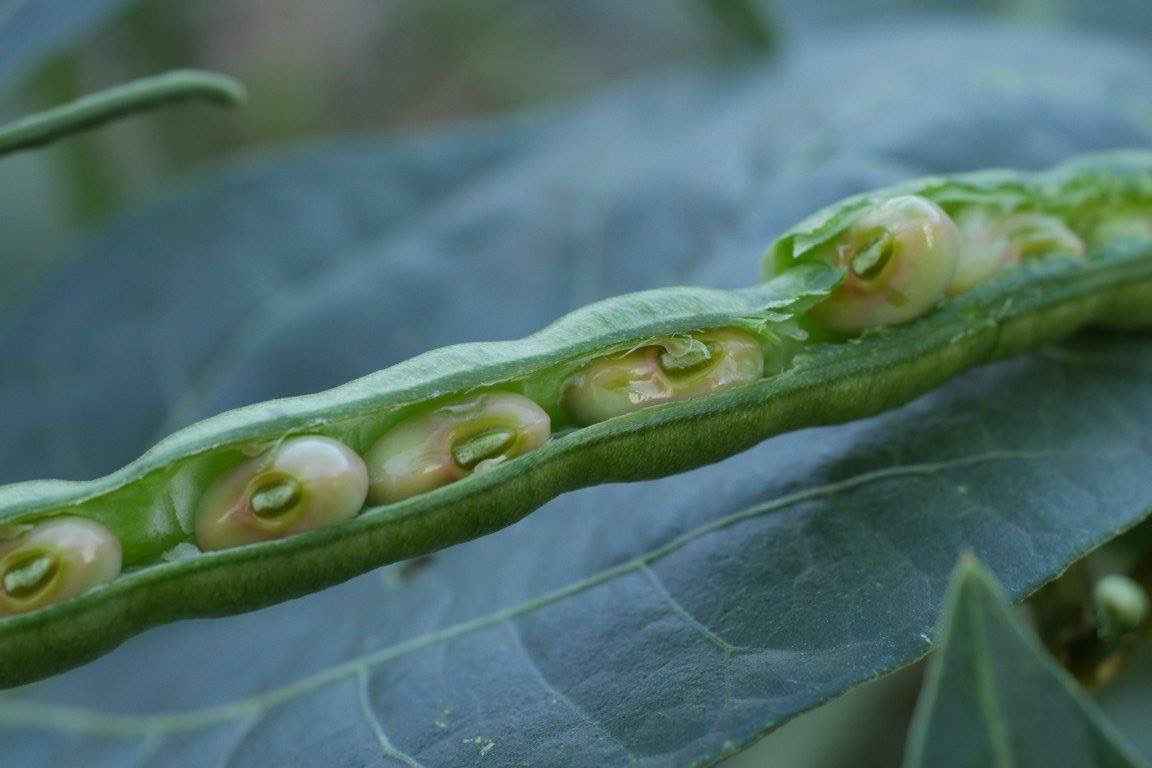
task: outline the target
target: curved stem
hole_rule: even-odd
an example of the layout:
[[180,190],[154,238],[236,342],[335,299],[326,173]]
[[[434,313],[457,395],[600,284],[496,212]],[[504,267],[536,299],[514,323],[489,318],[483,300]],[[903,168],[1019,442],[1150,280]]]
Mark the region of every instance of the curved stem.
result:
[[141,79],[93,94],[0,127],[0,156],[42,146],[77,132],[84,131],[133,114],[184,101],[200,100],[228,107],[240,106],[246,101],[246,91],[240,82],[228,76],[202,70],[174,70],[164,74]]

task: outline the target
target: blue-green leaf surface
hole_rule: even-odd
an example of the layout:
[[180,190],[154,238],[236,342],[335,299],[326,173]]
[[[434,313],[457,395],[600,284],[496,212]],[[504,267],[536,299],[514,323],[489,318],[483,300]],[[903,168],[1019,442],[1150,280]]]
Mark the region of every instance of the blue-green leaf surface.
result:
[[[955,556],[971,548],[1018,598],[1060,572],[1070,560],[1139,520],[1152,500],[1149,379],[1152,348],[1138,337],[1092,336],[973,373],[902,409],[866,422],[784,436],[718,465],[656,482],[589,489],[557,500],[505,532],[290,603],[230,619],[188,622],[151,631],[83,669],[0,696],[0,751],[20,765],[578,766],[711,764],[787,718],[926,653]],[[112,228],[53,282],[0,320],[0,475],[9,480],[45,475],[92,476],[128,460],[169,429],[234,404],[324,388],[446,342],[522,336],[569,309],[606,295],[671,283],[735,287],[757,280],[760,251],[782,229],[835,198],[916,175],[998,165],[1042,168],[1080,151],[1149,144],[1152,59],[1110,43],[953,25],[860,31],[796,49],[779,65],[736,72],[683,75],[618,89],[566,114],[468,130],[403,146],[338,145],[233,172]]]

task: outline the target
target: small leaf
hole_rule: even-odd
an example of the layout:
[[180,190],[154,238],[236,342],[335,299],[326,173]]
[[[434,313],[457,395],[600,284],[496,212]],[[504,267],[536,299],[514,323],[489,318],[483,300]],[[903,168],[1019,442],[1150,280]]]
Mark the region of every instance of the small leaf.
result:
[[1022,626],[996,581],[972,558],[965,556],[955,570],[946,605],[939,647],[932,662],[910,735],[904,768],[1040,768],[1057,765],[1067,768],[1146,766],[1067,672],[1045,652],[1030,629]]

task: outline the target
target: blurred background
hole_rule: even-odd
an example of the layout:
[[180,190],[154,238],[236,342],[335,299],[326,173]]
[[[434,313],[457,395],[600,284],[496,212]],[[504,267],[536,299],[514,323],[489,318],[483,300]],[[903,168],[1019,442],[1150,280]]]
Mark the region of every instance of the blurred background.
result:
[[[721,65],[739,58],[783,56],[813,34],[887,18],[935,17],[942,26],[969,15],[998,19],[1006,25],[1079,29],[1123,38],[1135,45],[1149,45],[1152,5],[1146,0],[821,0],[457,0],[433,3],[416,0],[240,0],[232,2],[154,0],[134,3],[96,2],[111,9],[104,27],[32,71],[16,92],[0,103],[0,117],[10,118],[138,77],[176,67],[204,67],[232,74],[250,86],[251,104],[236,113],[187,106],[137,118],[47,149],[10,158],[0,170],[0,210],[5,211],[5,246],[0,252],[0,303],[71,251],[84,233],[139,201],[162,193],[202,170],[280,147],[352,134],[407,135],[464,121],[561,105],[606,84],[703,64]],[[20,0],[0,0],[0,13],[16,8]]]
[[[284,148],[354,135],[412,135],[469,121],[560,107],[604,86],[702,65],[725,67],[743,59],[786,56],[817,32],[890,18],[926,17],[945,27],[962,15],[992,18],[1007,26],[1063,28],[1121,41],[1124,46],[1152,49],[1152,3],[1147,0],[944,0],[933,4],[911,0],[627,0],[326,0],[234,0],[230,2],[152,0],[115,6],[102,30],[38,65],[0,105],[0,117],[9,119],[148,74],[182,66],[215,69],[238,77],[250,88],[251,104],[237,112],[186,106],[138,117],[38,152],[9,157],[0,167],[0,207],[5,225],[0,258],[0,306],[33,287],[74,254],[87,235],[146,200],[166,196],[214,167],[247,162]],[[759,746],[726,764],[731,768],[897,765],[919,683],[919,666],[859,689],[781,729]],[[1121,697],[1141,689],[1132,683],[1108,696]],[[20,1],[0,0],[0,14]]]

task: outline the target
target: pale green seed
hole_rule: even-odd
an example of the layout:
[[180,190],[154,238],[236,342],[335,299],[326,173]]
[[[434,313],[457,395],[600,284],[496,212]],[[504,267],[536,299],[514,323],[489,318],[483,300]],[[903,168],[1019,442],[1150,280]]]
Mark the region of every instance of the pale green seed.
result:
[[498,431],[474,437],[452,447],[452,454],[455,461],[461,468],[472,469],[483,460],[489,460],[507,451],[516,437],[515,433],[511,431]]
[[1097,625],[1100,636],[1105,639],[1113,640],[1130,633],[1137,629],[1147,620],[1150,608],[1148,596],[1141,586],[1130,578],[1120,575],[1110,575],[1100,580],[1094,587],[1093,596],[1097,614]]
[[811,316],[820,325],[835,332],[851,335],[873,328],[906,322],[922,315],[945,298],[945,292],[955,270],[961,247],[961,238],[955,224],[939,206],[923,197],[908,195],[882,201],[866,212],[838,239],[824,248],[819,257],[831,264],[843,267],[846,272],[844,282],[811,311]]
[[393,503],[457,481],[476,471],[483,471],[537,448],[550,438],[551,422],[547,413],[529,398],[511,392],[485,392],[460,397],[441,404],[430,411],[409,418],[394,426],[378,439],[367,454],[367,465],[371,480],[369,499],[374,504]]
[[121,571],[122,555],[119,542],[109,530],[96,521],[74,516],[61,516],[37,524],[11,541],[0,545],[0,615],[23,613],[77,596],[116,578]]
[[690,336],[665,339],[623,354],[610,355],[591,361],[572,377],[564,391],[564,410],[576,424],[588,425],[655,405],[688,399],[761,379],[764,373],[764,352],[759,340],[748,332],[732,329],[717,329],[697,333]]
[[956,221],[964,240],[956,270],[948,286],[948,296],[955,296],[967,291],[1026,259],[1053,256],[1080,258],[1085,254],[1084,242],[1063,221],[1054,216],[1033,212],[1006,214],[981,208],[965,210],[957,215]]
[[275,539],[337,523],[355,516],[364,506],[368,485],[367,472],[363,460],[348,447],[336,440],[319,436],[305,436],[286,440],[266,454],[248,460],[216,480],[201,497],[196,511],[196,537],[201,550],[215,550]]

